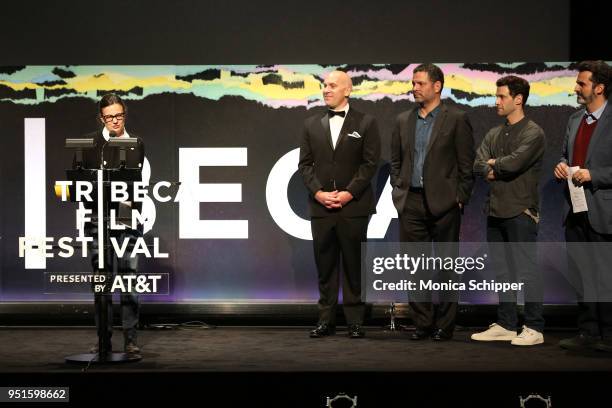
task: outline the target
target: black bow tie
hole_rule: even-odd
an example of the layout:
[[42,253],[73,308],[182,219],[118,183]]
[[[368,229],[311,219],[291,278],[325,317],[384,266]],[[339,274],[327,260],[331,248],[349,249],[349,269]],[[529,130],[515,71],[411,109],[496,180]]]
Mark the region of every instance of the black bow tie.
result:
[[331,118],[335,116],[345,117],[346,113],[345,111],[335,111],[330,109],[329,111],[328,109],[328,116]]
[[593,114],[585,113],[585,120],[589,118],[593,121],[597,121],[597,119]]

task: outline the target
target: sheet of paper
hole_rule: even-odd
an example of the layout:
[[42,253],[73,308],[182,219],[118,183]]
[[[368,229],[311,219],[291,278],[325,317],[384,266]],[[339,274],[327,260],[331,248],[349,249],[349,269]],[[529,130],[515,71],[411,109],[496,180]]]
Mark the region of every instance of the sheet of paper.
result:
[[572,178],[575,172],[581,168],[579,166],[569,167],[570,172],[570,176],[567,181],[569,188],[569,192],[572,205],[573,213],[576,213],[588,211],[586,199],[583,186],[576,186],[573,181]]

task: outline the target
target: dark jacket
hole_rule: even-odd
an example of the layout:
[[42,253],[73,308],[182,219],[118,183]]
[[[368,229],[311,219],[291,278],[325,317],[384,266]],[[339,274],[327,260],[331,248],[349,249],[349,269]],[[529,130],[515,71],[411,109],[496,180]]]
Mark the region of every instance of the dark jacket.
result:
[[[119,167],[120,163],[120,156],[119,149],[108,147],[104,138],[101,130],[84,135],[83,138],[94,138],[95,147],[92,149],[87,149],[83,151],[83,156],[82,169],[99,169],[103,154],[103,159],[106,163],[104,167],[108,169],[115,169]],[[129,136],[138,140],[138,145],[134,148],[126,151],[126,169],[137,169],[141,170],[144,163],[145,147],[141,138],[132,133]],[[142,202],[132,202],[128,208],[119,204],[121,203],[112,202],[110,208],[115,210],[118,217],[131,217],[130,209],[141,211],[142,207]],[[92,210],[93,214],[97,214],[96,196],[94,187],[93,198],[95,202],[83,202],[84,207]],[[138,174],[135,181],[142,181],[141,174]],[[73,169],[76,168],[76,155],[73,159]],[[142,225],[138,225],[138,231],[142,233]],[[130,187],[128,191],[133,191]]]
[[[432,130],[428,145],[423,170],[423,183],[425,198],[430,212],[435,216],[441,215],[457,205],[457,201],[467,204],[471,195],[474,181],[472,170],[475,155],[471,124],[468,119],[466,113],[452,105],[442,102]],[[398,115],[392,136],[390,177],[393,189],[392,194],[394,204],[399,214],[403,212],[413,170],[413,155],[414,151],[416,122],[419,106]]]
[[[310,117],[305,122],[300,147],[300,158],[298,168],[305,184],[310,193],[309,198],[310,216],[315,217],[324,217],[338,212],[347,217],[358,216],[366,216],[375,212],[375,199],[371,185],[371,181],[376,172],[380,155],[380,139],[377,123],[373,116],[362,113],[350,107],[342,127],[335,150],[333,147],[328,117],[327,113]],[[337,190],[350,192],[354,198],[340,209],[327,209],[314,199],[314,195],[319,189],[327,192]]]

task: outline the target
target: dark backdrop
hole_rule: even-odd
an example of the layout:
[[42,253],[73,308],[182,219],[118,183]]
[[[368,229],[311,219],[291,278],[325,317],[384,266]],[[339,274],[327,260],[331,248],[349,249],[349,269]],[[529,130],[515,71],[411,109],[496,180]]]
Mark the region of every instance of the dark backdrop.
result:
[[[570,0],[515,0],[511,2],[434,0],[425,1],[369,0],[345,1],[297,1],[157,0],[142,1],[130,0],[112,2],[68,0],[49,2],[26,0],[4,3],[2,12],[0,65],[56,64],[60,65],[87,64],[245,64],[312,63],[382,63],[414,61],[462,62],[469,61],[570,61],[570,32],[577,36],[584,35],[588,23],[588,33],[602,31],[586,16],[594,13],[593,8],[586,14],[575,5],[577,17],[572,20],[579,29],[570,31]],[[581,44],[592,48],[592,41]]]

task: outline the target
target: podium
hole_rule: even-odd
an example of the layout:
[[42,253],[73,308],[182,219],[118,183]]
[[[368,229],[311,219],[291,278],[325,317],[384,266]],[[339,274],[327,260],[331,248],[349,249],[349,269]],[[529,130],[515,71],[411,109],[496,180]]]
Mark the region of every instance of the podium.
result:
[[[66,362],[82,364],[113,364],[140,361],[143,357],[139,354],[133,354],[121,352],[112,352],[109,347],[110,339],[110,334],[108,330],[108,309],[111,305],[113,295],[110,291],[110,277],[114,276],[114,270],[116,263],[110,240],[111,231],[109,223],[110,219],[110,211],[112,204],[110,198],[110,183],[119,181],[124,182],[131,186],[136,181],[141,181],[141,168],[125,168],[125,150],[130,147],[130,137],[117,144],[120,149],[120,164],[118,168],[86,169],[82,167],[82,148],[94,148],[93,139],[66,139],[66,147],[76,149],[75,169],[66,170],[67,180],[74,182],[69,190],[70,201],[76,201],[75,182],[80,181],[86,181],[94,185],[92,199],[98,209],[96,216],[92,218],[92,223],[97,224],[99,237],[101,230],[102,240],[98,239],[98,251],[103,253],[103,269],[95,269],[95,273],[107,275],[105,289],[101,292],[94,292],[96,318],[98,323],[97,331],[98,335],[98,352],[71,355],[64,358]],[[100,163],[104,163],[102,158]]]

